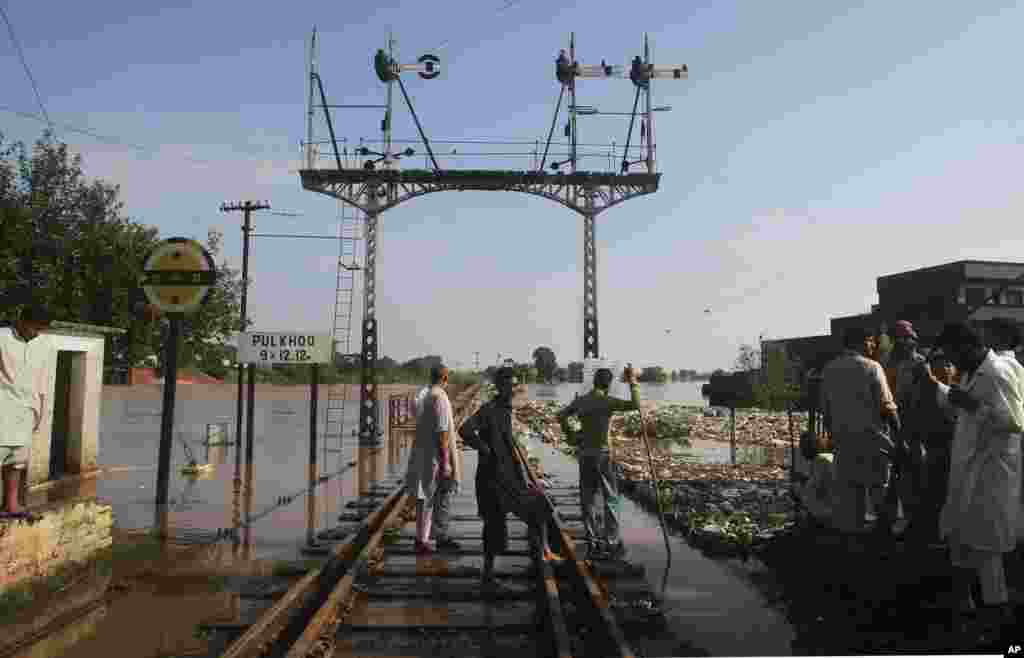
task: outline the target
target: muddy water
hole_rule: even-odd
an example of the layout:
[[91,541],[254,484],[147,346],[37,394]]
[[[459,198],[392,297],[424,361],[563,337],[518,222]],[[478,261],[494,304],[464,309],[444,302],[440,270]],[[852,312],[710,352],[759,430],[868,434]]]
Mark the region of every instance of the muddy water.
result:
[[[235,445],[205,447],[206,424],[227,422],[230,440],[235,435],[234,400],[182,399],[177,405],[170,491],[169,525],[181,534],[216,533],[218,529],[232,528],[236,512],[243,520],[249,517],[248,557],[290,559],[299,558],[299,549],[304,543],[307,524],[306,497],[309,450],[309,401],[299,398],[258,401],[254,412],[253,481],[251,501],[234,495]],[[138,466],[143,468],[105,475],[96,484],[96,495],[112,504],[115,521],[122,528],[142,528],[154,526],[155,465],[159,444],[161,403],[159,399],[121,399],[108,395],[104,400],[101,419],[100,465]],[[358,469],[347,465],[357,457],[357,438],[329,438],[327,444],[334,452],[325,456],[320,446],[317,451],[320,473],[330,477],[317,486],[317,530],[328,527],[344,509],[342,505],[355,497],[360,486],[389,473],[387,449]],[[185,442],[198,461],[215,464],[215,470],[199,478],[181,476],[180,469],[187,461]],[[345,419],[345,434],[357,425],[357,406],[350,402]],[[317,432],[323,436],[323,402]],[[245,449],[242,453],[243,479],[245,470]]]
[[[185,400],[180,403],[176,431],[200,460],[217,464],[215,472],[203,479],[182,478],[177,469],[186,462],[185,452],[176,438],[172,474],[170,524],[172,528],[208,531],[231,527],[236,508],[242,519],[251,519],[244,556],[256,559],[299,559],[307,523],[305,491],[308,460],[308,403],[301,399],[268,401],[256,407],[252,503],[245,509],[245,499],[233,496],[234,446],[203,448],[205,424],[227,421],[233,438],[233,401]],[[708,559],[677,537],[670,537],[673,557],[670,571],[666,574],[665,548],[657,520],[627,500],[622,509],[623,536],[629,547],[631,560],[645,567],[653,590],[664,594],[669,631],[680,644],[688,644],[714,655],[791,655],[793,632],[783,617],[729,565]],[[103,465],[153,465],[159,440],[159,400],[108,400],[104,401],[100,455]],[[328,528],[347,503],[372,482],[404,472],[407,451],[384,448],[374,459],[318,485],[317,529]],[[97,494],[112,503],[117,524],[125,528],[152,526],[155,468],[109,474],[97,482]],[[579,480],[576,462],[535,441],[530,453],[542,456],[544,467],[567,483]],[[336,471],[357,457],[356,440],[348,436],[340,443],[343,452],[331,455],[323,471]],[[467,477],[472,477],[476,454],[466,454]],[[280,497],[297,494],[290,502],[279,504]],[[355,409],[345,427],[355,426]],[[670,655],[652,648],[650,655]]]

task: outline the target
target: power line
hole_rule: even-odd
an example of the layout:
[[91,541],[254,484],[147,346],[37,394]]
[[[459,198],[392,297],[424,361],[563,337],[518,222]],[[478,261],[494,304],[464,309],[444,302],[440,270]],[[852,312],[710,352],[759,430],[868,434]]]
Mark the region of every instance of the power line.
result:
[[12,41],[19,56],[21,62],[33,89],[38,103],[43,115],[51,130],[53,129],[53,124],[49,117],[40,93],[35,79],[29,67],[20,43],[17,38],[12,24],[3,6],[4,5],[0,5],[0,14],[7,26]]
[[[499,16],[506,11],[520,4],[522,0],[507,0],[494,12],[493,17]],[[434,52],[447,48],[452,41],[452,39],[447,39],[434,48]],[[460,25],[461,31],[464,34],[470,31],[464,25]]]
[[[78,127],[65,123],[61,123],[62,128],[68,132],[85,135],[109,144],[126,147],[143,153],[150,154],[158,152],[159,148],[124,141],[119,138],[101,134],[87,128]],[[0,111],[6,112],[30,119],[49,122],[49,118],[30,112],[20,111],[4,105],[0,105]],[[180,157],[196,164],[210,165],[215,163],[211,161],[198,159],[185,155],[173,156]]]

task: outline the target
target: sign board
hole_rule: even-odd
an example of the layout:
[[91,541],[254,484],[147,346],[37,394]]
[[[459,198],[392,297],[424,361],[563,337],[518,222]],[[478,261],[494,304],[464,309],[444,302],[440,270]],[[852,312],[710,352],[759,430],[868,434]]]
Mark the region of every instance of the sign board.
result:
[[140,283],[148,300],[161,311],[167,313],[193,313],[205,302],[211,288],[216,282],[217,273],[213,259],[204,247],[194,240],[178,237],[164,240],[152,250],[144,262]]
[[328,364],[332,362],[332,337],[328,334],[313,334],[301,332],[246,332],[239,335],[238,351],[239,362],[265,365],[282,364],[308,365],[313,364]]

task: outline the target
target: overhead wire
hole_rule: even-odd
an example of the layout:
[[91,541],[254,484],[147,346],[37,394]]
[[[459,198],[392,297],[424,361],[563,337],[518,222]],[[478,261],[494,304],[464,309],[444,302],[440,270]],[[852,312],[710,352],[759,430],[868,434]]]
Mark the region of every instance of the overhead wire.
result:
[[30,82],[43,115],[51,130],[54,128],[42,99],[37,83],[28,64],[19,40],[17,39],[12,22],[11,22],[3,5],[0,3],[0,14],[7,26],[11,40],[18,54],[23,67]]
[[[488,19],[492,19],[499,16],[506,11],[522,3],[522,0],[507,0],[502,6],[497,9],[493,15],[487,16]],[[445,40],[433,49],[435,52],[440,51],[449,46],[453,40],[450,38]],[[465,34],[473,31],[465,29],[465,24],[460,24],[460,33]]]
[[[69,132],[85,135],[112,145],[125,147],[146,154],[152,154],[160,152],[160,147],[149,146],[125,141],[117,137],[102,134],[89,129],[66,123],[60,123],[63,129]],[[17,110],[5,105],[0,105],[0,111],[39,121],[49,121],[46,118],[34,113]],[[175,154],[170,157],[176,157],[184,159],[195,164],[208,165],[216,164],[212,161],[194,158],[187,155]]]

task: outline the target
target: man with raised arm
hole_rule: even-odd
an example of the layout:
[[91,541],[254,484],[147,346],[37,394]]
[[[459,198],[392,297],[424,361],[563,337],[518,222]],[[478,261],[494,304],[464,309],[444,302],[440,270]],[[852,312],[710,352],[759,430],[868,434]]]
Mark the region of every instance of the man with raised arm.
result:
[[[610,420],[613,413],[640,410],[639,385],[633,367],[627,367],[623,374],[626,382],[630,385],[631,400],[624,400],[612,397],[608,393],[614,376],[610,369],[603,368],[595,371],[593,391],[577,398],[557,414],[561,428],[569,443],[578,447],[578,460],[580,476],[581,507],[587,542],[592,546],[591,554],[607,553],[609,557],[620,558],[626,553],[620,534],[618,514],[621,502],[618,491],[609,439]],[[598,489],[602,491],[604,526],[604,535],[599,537],[596,527],[595,497]],[[578,437],[567,422],[570,416],[579,418],[582,428]]]

